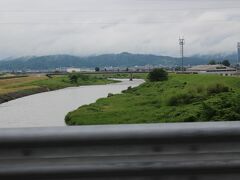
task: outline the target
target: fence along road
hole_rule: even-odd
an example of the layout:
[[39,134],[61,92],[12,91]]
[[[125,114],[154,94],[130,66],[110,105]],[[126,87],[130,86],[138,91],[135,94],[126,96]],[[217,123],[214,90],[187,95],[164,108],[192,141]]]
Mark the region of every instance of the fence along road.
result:
[[183,123],[163,124],[115,125],[68,127],[44,128],[6,129],[0,129],[0,179],[122,179],[153,179],[176,180],[224,180],[228,179],[235,180],[240,180],[240,122],[208,122],[206,123]]

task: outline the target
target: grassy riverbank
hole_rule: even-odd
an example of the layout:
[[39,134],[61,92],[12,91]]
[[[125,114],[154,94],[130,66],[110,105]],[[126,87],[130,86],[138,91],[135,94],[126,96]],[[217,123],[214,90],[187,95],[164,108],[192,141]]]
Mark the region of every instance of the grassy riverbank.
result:
[[68,125],[82,125],[105,124],[117,124],[140,123],[174,122],[216,121],[235,120],[240,120],[240,78],[234,77],[224,77],[217,75],[192,75],[170,74],[168,81],[158,82],[147,82],[136,88],[129,89],[122,94],[115,95],[108,98],[99,99],[97,102],[92,104],[83,106],[67,115],[65,119]]
[[31,76],[23,77],[17,77],[6,79],[0,79],[0,103],[6,102],[14,99],[42,92],[50,91],[64,88],[68,87],[84,85],[94,85],[105,84],[115,82],[104,77],[99,77],[92,75],[83,75],[79,76],[75,82],[72,82],[68,75],[60,76],[54,76],[50,78],[46,76],[42,75],[29,75]]

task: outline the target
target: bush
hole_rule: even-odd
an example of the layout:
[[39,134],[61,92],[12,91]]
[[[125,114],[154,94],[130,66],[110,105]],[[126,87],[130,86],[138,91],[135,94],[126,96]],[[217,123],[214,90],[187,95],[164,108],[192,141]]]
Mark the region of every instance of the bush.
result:
[[70,74],[69,77],[71,83],[75,83],[76,84],[78,80],[78,75],[74,73],[72,74]]
[[211,105],[207,105],[209,104],[203,102],[202,105],[202,113],[201,113],[204,118],[204,121],[207,121],[212,120],[213,116],[214,116],[218,113],[217,112]]
[[208,64],[211,65],[215,65],[216,63],[216,61],[214,60],[210,60]]
[[127,90],[131,90],[132,88],[130,85],[127,89]]
[[100,68],[99,67],[95,67],[95,71],[98,72],[100,71]]
[[109,92],[107,97],[111,97],[115,95],[111,93],[110,94]]
[[218,84],[213,85],[208,87],[207,90],[208,95],[216,94],[224,92],[229,92],[229,88],[226,86],[222,84],[216,83]]
[[82,74],[78,74],[78,79],[80,79],[86,81],[90,79],[90,76]]
[[167,102],[167,105],[172,106],[176,106],[180,104],[188,104],[192,102],[195,97],[193,94],[189,93],[184,93],[180,94],[174,95],[169,98]]
[[216,98],[208,100],[202,103],[202,105],[200,113],[200,118],[198,118],[202,121],[236,121],[240,120],[240,110],[239,112],[240,106],[239,102],[240,100],[240,95],[236,95],[233,93],[230,93],[226,94],[221,94]]
[[230,66],[231,65],[229,61],[228,60],[224,60],[223,62],[222,60],[222,64],[226,66]]
[[71,73],[70,75],[69,73],[69,78],[71,83],[77,84],[79,79],[86,81],[89,80],[89,76],[78,73]]
[[168,78],[168,74],[165,70],[161,68],[156,68],[158,69],[155,69],[151,72],[149,73],[148,78],[150,81],[160,81],[167,80]]

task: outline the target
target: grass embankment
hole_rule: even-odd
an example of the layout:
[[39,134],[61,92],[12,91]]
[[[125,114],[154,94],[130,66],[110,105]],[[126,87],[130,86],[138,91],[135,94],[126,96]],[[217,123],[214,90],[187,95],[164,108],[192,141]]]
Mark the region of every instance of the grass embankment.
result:
[[51,78],[41,75],[42,76],[36,75],[30,75],[32,76],[24,77],[18,77],[7,79],[0,79],[0,103],[6,102],[14,99],[42,92],[50,91],[64,88],[68,87],[84,85],[95,85],[111,83],[116,81],[108,80],[107,78],[101,77],[97,77],[93,75],[82,75],[78,76],[75,82],[71,81],[71,80],[68,75],[62,76],[54,76]]
[[83,106],[67,115],[65,119],[68,125],[82,125],[105,124],[119,124],[142,123],[173,122],[184,122],[209,121],[240,120],[240,78],[234,77],[224,77],[216,75],[208,75],[170,74],[168,81],[156,82],[147,82],[135,88],[130,88],[122,94],[115,95],[108,98],[103,98],[92,104]]

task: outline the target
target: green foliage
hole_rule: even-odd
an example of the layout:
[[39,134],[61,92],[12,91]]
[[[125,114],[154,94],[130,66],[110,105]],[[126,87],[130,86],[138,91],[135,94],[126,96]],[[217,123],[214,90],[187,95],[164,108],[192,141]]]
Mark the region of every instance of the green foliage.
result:
[[168,79],[168,74],[164,69],[160,68],[155,68],[157,69],[152,69],[154,70],[150,72],[148,76],[148,79],[153,82],[154,81],[163,81]]
[[204,101],[202,104],[202,109],[203,109],[201,114],[202,116],[203,117],[204,117],[206,121],[209,120],[211,120],[214,115],[216,114],[216,110],[206,103]]
[[207,75],[173,74],[169,74],[168,81],[152,82],[147,82],[135,88],[130,88],[121,94],[115,95],[110,98],[99,99],[96,103],[81,107],[77,110],[69,113],[66,118],[66,124],[71,125],[109,124],[149,123],[166,122],[186,122],[207,121],[230,120],[240,120],[240,78],[232,77],[224,77],[217,75]]
[[217,84],[212,85],[207,88],[207,92],[209,95],[216,94],[224,92],[229,92],[229,87],[226,86],[222,84],[217,83]]
[[228,93],[230,94],[224,95],[223,94],[213,99],[210,99],[206,101],[202,104],[202,110],[200,113],[200,120],[205,121],[233,121],[240,120],[240,94]]
[[88,81],[90,78],[90,76],[81,74],[79,73],[70,73],[72,74],[68,74],[70,75],[68,76],[70,80],[70,82],[74,84],[78,84],[79,81]]
[[183,104],[188,104],[192,102],[195,97],[193,94],[189,93],[180,93],[182,94],[177,94],[170,97],[167,101],[167,105],[171,106],[175,106]]
[[69,78],[71,83],[75,83],[76,84],[78,80],[78,75],[74,73],[73,73],[69,75]]
[[228,60],[224,60],[223,59],[222,64],[226,66],[230,66],[231,65],[229,61]]
[[23,84],[23,86],[27,86],[32,85],[38,87],[42,87],[47,88],[50,90],[60,89],[62,88],[74,86],[84,85],[101,84],[105,84],[114,82],[118,82],[117,81],[109,80],[106,78],[102,77],[90,76],[77,73],[72,73],[67,76],[53,76],[53,78],[49,79],[40,80],[25,84]]
[[108,93],[108,96],[106,97],[111,97],[115,95],[112,93]]
[[99,67],[95,67],[95,71],[98,72],[100,71],[100,68]]
[[216,65],[217,64],[215,60],[210,60],[208,64],[211,65]]

